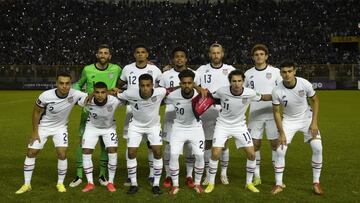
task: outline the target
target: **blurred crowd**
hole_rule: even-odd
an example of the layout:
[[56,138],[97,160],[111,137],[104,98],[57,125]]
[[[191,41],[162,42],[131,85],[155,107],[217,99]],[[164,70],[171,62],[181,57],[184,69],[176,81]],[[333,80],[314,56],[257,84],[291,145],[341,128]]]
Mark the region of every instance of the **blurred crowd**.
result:
[[160,2],[137,1],[133,2],[123,1],[106,3],[102,1],[70,0],[59,1],[51,0],[7,0],[0,2],[0,64],[34,64],[43,65],[66,64],[85,64],[94,62],[96,48],[99,43],[108,43],[113,49],[113,61],[123,66],[133,61],[132,48],[136,43],[144,43],[149,47],[151,60],[158,64],[169,64],[171,49],[178,45],[184,46],[189,50],[190,64],[202,64],[208,62],[207,51],[208,46],[215,42],[223,44],[226,50],[226,62],[232,64],[251,64],[250,51],[252,46],[257,43],[264,43],[270,48],[270,62],[275,64],[284,58],[292,58],[302,64],[322,63],[359,63],[359,53],[357,49],[352,47],[339,48],[330,43],[331,36],[360,36],[359,18],[360,1],[356,0],[273,1],[261,0],[240,0],[229,3],[194,3],[177,4],[166,1]]

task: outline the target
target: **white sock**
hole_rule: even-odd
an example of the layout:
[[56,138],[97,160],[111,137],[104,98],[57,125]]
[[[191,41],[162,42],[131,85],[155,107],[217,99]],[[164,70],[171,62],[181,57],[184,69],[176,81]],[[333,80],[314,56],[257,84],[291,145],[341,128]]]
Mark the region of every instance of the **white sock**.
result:
[[229,148],[228,148],[224,150],[223,149],[221,156],[221,176],[227,176],[227,172],[229,160]]
[[274,168],[275,164],[275,161],[277,157],[277,153],[276,150],[272,150],[272,163]]
[[109,183],[113,183],[114,182],[115,172],[116,174],[117,162],[117,153],[108,153],[108,159],[109,157],[108,166],[108,171],[109,179],[108,181]]
[[131,185],[133,186],[137,186],[138,185],[137,182],[137,160],[136,158],[132,159],[129,158],[127,161],[128,179],[129,177],[131,181]]
[[315,139],[310,142],[310,144],[313,152],[312,156],[312,160],[313,176],[313,183],[319,183],[320,181],[319,182],[322,166],[322,158],[323,160],[322,153],[322,144],[321,140],[317,139]]
[[63,160],[58,159],[57,169],[58,171],[58,184],[63,184],[67,171],[68,163],[67,164],[67,159]]
[[33,171],[35,167],[35,158],[30,158],[26,156],[24,163],[24,182],[25,184],[29,184],[30,186]]
[[[283,185],[283,174],[285,167],[285,157],[287,149],[287,146],[283,145],[284,146],[279,146],[276,151],[277,153],[277,157],[275,161],[275,177],[276,185],[281,186]],[[284,149],[281,149],[282,148]]]
[[170,157],[170,163],[169,168],[172,180],[173,186],[174,186],[178,187],[179,185],[179,180],[178,182],[179,176],[178,178],[179,174],[179,154],[171,154]]
[[254,177],[260,178],[260,165],[261,159],[260,150],[256,151],[255,150],[256,165],[256,167],[254,173]]
[[153,166],[154,170],[154,181],[153,186],[159,186],[159,184],[162,172],[163,164],[163,159],[161,158],[159,159],[154,159],[154,168]]
[[164,158],[163,156],[164,162],[164,166],[166,174],[166,177],[170,177],[169,165],[170,159],[170,145],[169,143],[165,146],[164,153]]
[[254,172],[256,168],[256,160],[251,160],[247,159],[246,166],[246,172],[247,170],[246,177],[246,184],[252,183]]
[[201,185],[201,179],[203,174],[204,166],[204,158],[203,154],[199,154],[201,155],[195,155],[195,165],[194,169],[195,177],[195,185]]
[[83,165],[84,171],[86,175],[88,183],[92,183],[93,185],[93,169],[92,154],[83,154]]
[[209,164],[209,183],[213,184],[215,183],[215,179],[217,171],[218,163],[219,161],[218,160],[214,161],[215,160],[210,159]]
[[204,155],[204,161],[205,165],[206,177],[210,176],[209,175],[209,163],[211,155],[211,149],[207,150],[205,150]]
[[154,177],[154,165],[153,161],[154,163],[154,158],[153,153],[151,149],[148,149],[148,155],[149,171],[149,176],[147,177]]

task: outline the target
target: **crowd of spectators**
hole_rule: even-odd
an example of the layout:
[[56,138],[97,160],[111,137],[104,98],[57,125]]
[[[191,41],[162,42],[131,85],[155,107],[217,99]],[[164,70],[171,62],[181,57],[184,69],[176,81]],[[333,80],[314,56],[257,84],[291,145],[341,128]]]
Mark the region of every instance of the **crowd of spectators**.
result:
[[226,62],[232,64],[251,64],[250,49],[255,43],[265,43],[271,51],[270,62],[277,63],[283,58],[294,58],[299,63],[305,64],[320,63],[357,63],[359,59],[359,53],[357,49],[350,48],[345,51],[336,47],[330,42],[331,36],[360,36],[359,17],[360,0],[323,0],[303,1],[241,0],[224,3],[192,3],[176,4],[168,1],[160,2],[136,1],[137,2],[120,1],[107,3],[102,1],[70,0],[59,1],[53,0],[7,0],[0,2],[0,64],[34,64],[43,65],[66,64],[85,64],[93,62],[97,45],[101,43],[109,43],[113,49],[113,61],[123,66],[133,61],[132,48],[136,43],[145,43],[150,49],[150,59],[159,64],[168,64],[171,50],[174,46],[180,45],[189,49],[190,64],[202,64],[208,62],[207,49],[211,43],[218,42],[223,44],[226,50]]

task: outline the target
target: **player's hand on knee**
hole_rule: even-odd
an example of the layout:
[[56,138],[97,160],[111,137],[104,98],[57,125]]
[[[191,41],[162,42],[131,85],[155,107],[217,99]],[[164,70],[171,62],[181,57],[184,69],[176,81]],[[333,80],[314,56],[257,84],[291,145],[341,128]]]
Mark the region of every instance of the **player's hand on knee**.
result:
[[311,124],[309,129],[313,139],[314,139],[318,136],[319,132],[318,126],[317,125],[312,123],[313,124]]
[[280,132],[279,135],[279,147],[280,145],[282,150],[283,148],[283,146],[287,144],[286,137],[284,133],[285,132]]
[[29,143],[30,145],[34,145],[33,144],[37,139],[39,143],[41,142],[40,139],[38,132],[33,132],[30,138]]

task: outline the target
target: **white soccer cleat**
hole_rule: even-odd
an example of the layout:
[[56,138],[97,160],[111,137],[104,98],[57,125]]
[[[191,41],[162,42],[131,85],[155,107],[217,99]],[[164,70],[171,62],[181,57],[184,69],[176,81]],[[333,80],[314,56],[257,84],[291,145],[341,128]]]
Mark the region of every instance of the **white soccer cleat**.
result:
[[100,176],[102,177],[99,177],[99,182],[101,186],[107,186],[108,184],[108,182],[104,176]]
[[222,175],[221,175],[220,179],[222,183],[222,184],[227,185],[229,184],[229,181],[227,176],[225,175],[226,176]]
[[209,183],[209,178],[206,176],[202,184],[203,185],[208,185]]
[[82,182],[82,179],[77,176],[69,185],[71,187],[75,187],[79,186]]

